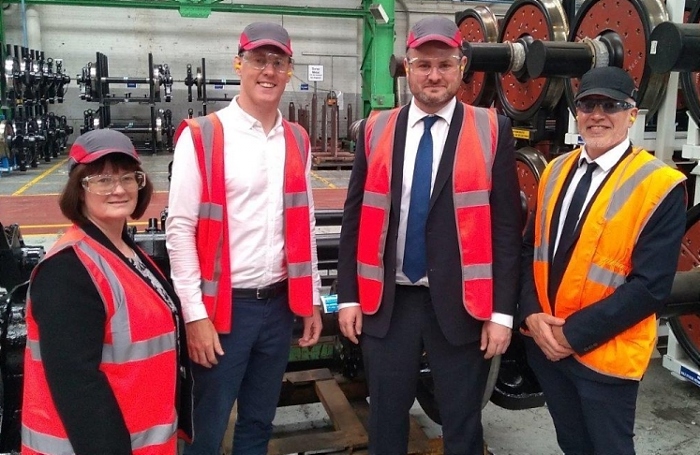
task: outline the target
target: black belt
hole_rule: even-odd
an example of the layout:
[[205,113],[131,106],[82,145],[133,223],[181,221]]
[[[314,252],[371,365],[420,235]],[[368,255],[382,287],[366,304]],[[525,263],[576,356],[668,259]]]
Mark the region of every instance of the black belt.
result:
[[287,292],[288,283],[286,279],[284,281],[260,288],[233,288],[232,291],[233,299],[251,299],[264,300],[273,298]]

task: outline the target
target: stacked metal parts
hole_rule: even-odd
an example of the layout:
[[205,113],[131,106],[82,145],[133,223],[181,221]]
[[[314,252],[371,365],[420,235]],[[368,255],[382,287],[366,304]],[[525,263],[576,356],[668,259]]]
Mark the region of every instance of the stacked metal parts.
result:
[[[85,101],[98,103],[98,109],[84,111],[83,124],[80,129],[80,134],[94,129],[109,128],[122,132],[130,136],[140,151],[149,151],[154,155],[160,150],[173,152],[173,138],[175,130],[170,109],[157,109],[157,103],[171,101],[173,80],[168,64],[153,65],[153,54],[148,53],[148,66],[145,76],[110,76],[108,56],[97,51],[95,62],[88,62],[77,79],[80,89],[80,98]],[[148,123],[120,122],[112,119],[112,106],[126,103],[149,106],[150,114]],[[112,92],[115,85],[126,85],[126,88],[136,89],[139,84],[146,84],[149,92],[141,97],[132,97],[132,92],[126,92],[121,97]]]
[[1,80],[2,86],[2,120],[0,120],[0,172],[26,171],[28,167],[36,168],[41,161],[48,163],[65,149],[68,136],[74,131],[67,123],[66,117],[49,112],[49,104],[63,103],[66,86],[70,81],[70,77],[65,74],[62,60],[45,57],[44,52],[8,44],[4,46],[0,45],[0,51],[4,51],[4,76]]

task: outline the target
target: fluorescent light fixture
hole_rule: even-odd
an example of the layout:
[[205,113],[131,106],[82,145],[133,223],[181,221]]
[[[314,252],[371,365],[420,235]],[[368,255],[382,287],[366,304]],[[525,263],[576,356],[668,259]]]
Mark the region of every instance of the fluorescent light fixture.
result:
[[389,18],[386,12],[381,4],[374,3],[370,5],[369,10],[372,15],[379,24],[386,24],[389,22]]

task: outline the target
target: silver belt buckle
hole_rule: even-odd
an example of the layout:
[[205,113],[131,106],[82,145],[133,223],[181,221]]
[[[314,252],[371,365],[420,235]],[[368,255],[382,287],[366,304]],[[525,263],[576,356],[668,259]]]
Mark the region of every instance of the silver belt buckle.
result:
[[262,288],[256,288],[256,299],[261,300],[259,299],[263,299],[262,295],[261,294]]

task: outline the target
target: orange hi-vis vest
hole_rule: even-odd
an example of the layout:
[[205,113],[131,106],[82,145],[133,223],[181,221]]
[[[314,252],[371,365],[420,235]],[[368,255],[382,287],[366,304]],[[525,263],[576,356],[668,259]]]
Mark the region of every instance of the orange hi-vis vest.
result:
[[[611,295],[625,281],[632,269],[632,254],[639,236],[659,204],[675,186],[685,180],[684,175],[641,149],[633,148],[613,170],[590,205],[585,221],[581,225],[580,237],[574,247],[556,295],[555,316],[564,318]],[[553,314],[547,291],[550,269],[549,258],[556,234],[550,231],[557,201],[561,196],[567,176],[580,159],[580,148],[553,160],[543,173],[538,190],[537,212],[535,221],[534,276],[539,301],[545,313]],[[584,355],[576,356],[577,360],[592,370],[609,376],[640,380],[647,367],[656,341],[656,321],[654,316],[650,316]]]
[[[209,317],[219,333],[230,333],[232,320],[232,302],[231,265],[224,170],[224,129],[217,115],[213,113],[206,116],[183,121],[176,133],[176,140],[185,128],[189,127],[196,152],[202,183],[202,191],[198,224],[196,231],[196,242],[200,265],[202,298]],[[309,154],[310,142],[307,134],[300,126],[282,119],[286,147],[284,173],[284,217],[285,249],[287,265],[289,306],[294,314],[304,317],[312,316],[313,310],[313,292],[310,212],[305,171]]]
[[[177,414],[175,407],[177,374],[178,376],[176,329],[171,310],[158,294],[148,285],[120,258],[103,245],[86,235],[80,228],[73,226],[58,241],[45,258],[71,247],[87,270],[104,301],[106,315],[105,334],[100,369],[106,377],[112,389],[131,437],[131,444],[134,455],[163,455],[176,453]],[[22,454],[44,454],[57,455],[74,454],[73,449],[51,396],[46,379],[41,357],[39,331],[32,312],[32,303],[27,301],[27,341],[25,353],[22,422]],[[40,263],[33,273],[40,268]]]
[[[462,295],[465,308],[472,317],[485,321],[491,317],[493,305],[492,246],[490,235],[483,235],[491,232],[491,214],[489,202],[492,181],[491,171],[498,140],[498,123],[495,111],[464,104],[464,116],[456,149],[453,167],[453,196],[462,270]],[[374,314],[379,310],[384,288],[384,257],[391,202],[391,174],[396,124],[400,108],[387,111],[375,112],[367,120],[365,130],[365,152],[367,157],[368,169],[359,226],[357,261],[359,298],[362,310],[365,314]]]

